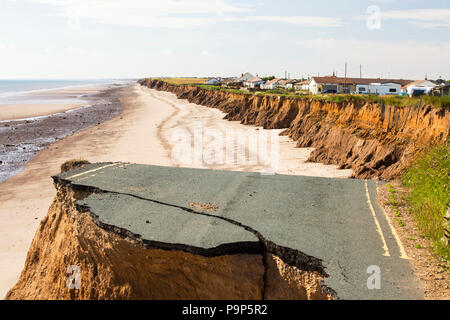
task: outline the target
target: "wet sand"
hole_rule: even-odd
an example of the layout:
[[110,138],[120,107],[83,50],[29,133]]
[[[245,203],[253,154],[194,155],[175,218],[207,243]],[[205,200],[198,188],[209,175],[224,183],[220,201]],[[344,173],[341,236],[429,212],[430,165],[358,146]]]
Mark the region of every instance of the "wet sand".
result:
[[[77,107],[79,108],[62,111],[58,108],[46,108],[36,111],[31,108],[36,105],[14,105],[14,108],[20,110],[23,106],[28,116],[32,113],[34,117],[23,120],[9,120],[0,121],[0,183],[19,172],[30,159],[39,151],[43,149],[47,146],[76,132],[101,123],[112,118],[118,114],[120,107],[119,103],[104,102],[99,96],[92,105],[84,106]],[[115,89],[107,89],[105,92],[97,95],[114,96]],[[50,115],[40,115],[40,111],[46,114],[52,111],[58,112]],[[0,115],[6,116],[2,106],[0,106]]]
[[[172,94],[142,87],[136,84],[117,90],[117,98],[123,107],[120,114],[114,118],[97,126],[83,130],[53,144],[38,153],[27,165],[24,170],[0,185],[0,297],[4,296],[17,280],[22,269],[30,243],[41,220],[45,215],[56,193],[50,176],[59,172],[59,167],[64,161],[75,158],[83,158],[92,162],[117,161],[168,166],[185,166],[218,169],[249,171],[260,171],[265,166],[248,162],[244,163],[205,165],[205,163],[180,164],[172,157],[173,147],[178,141],[173,141],[174,131],[182,129],[186,132],[193,132],[198,122],[221,131],[242,132],[246,134],[256,134],[263,129],[222,120],[223,113],[215,109],[194,105],[178,99]],[[335,166],[326,166],[319,164],[303,163],[312,150],[295,148],[295,144],[286,137],[280,137],[280,161],[277,173],[315,175],[337,177],[349,177],[351,170],[337,170]],[[237,154],[249,151],[235,150]]]
[[27,119],[28,118],[37,117],[59,113],[78,108],[82,106],[81,104],[0,104],[0,121],[11,120]]
[[99,100],[97,96],[101,92],[108,89],[117,87],[111,84],[103,85],[79,86],[36,91],[22,94],[5,99],[0,99],[0,121],[25,119],[44,116],[59,113],[89,105]]

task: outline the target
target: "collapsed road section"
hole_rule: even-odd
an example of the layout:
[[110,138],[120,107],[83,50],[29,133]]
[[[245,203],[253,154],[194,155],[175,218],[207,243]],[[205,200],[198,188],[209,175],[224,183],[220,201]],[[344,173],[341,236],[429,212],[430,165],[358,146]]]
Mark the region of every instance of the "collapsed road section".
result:
[[[8,292],[7,299],[394,299],[420,299],[423,294],[412,268],[392,234],[386,218],[376,203],[376,182],[347,179],[334,179],[162,167],[121,163],[97,163],[53,176],[57,194],[31,245],[24,269],[17,284]],[[79,270],[79,286],[69,291],[67,270],[72,267]]]

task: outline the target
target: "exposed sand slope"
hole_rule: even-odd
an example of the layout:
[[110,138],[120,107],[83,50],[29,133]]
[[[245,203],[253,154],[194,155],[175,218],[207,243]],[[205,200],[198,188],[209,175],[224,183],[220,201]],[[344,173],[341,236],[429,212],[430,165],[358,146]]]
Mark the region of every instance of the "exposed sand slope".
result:
[[[23,267],[28,249],[41,220],[45,217],[55,195],[55,190],[50,176],[59,172],[59,166],[67,160],[75,158],[84,158],[92,162],[116,161],[169,166],[177,165],[170,157],[170,146],[164,146],[164,137],[170,136],[170,127],[180,122],[188,125],[201,118],[205,121],[213,121],[213,125],[220,127],[234,126],[245,127],[234,123],[220,120],[222,115],[215,110],[190,105],[188,110],[182,113],[176,108],[187,104],[176,100],[174,95],[155,91],[136,85],[121,89],[121,100],[123,104],[123,111],[118,117],[95,127],[84,130],[54,144],[37,154],[21,173],[0,185],[0,296],[3,297],[16,282]],[[285,162],[281,161],[279,172],[331,176],[350,176],[349,171],[337,171],[335,167],[311,164],[300,165],[302,161],[308,157],[311,150],[302,153],[302,149],[295,149],[287,140],[281,143],[280,150]],[[255,170],[253,165],[235,168],[239,170]],[[169,104],[163,100],[170,100],[176,104]],[[256,130],[249,126],[242,130]]]

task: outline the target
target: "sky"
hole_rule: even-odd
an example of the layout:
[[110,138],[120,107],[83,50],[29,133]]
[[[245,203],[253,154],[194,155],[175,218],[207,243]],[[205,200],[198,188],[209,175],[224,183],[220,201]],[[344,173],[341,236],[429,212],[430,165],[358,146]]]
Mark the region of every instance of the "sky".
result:
[[260,76],[283,76],[286,70],[293,79],[335,73],[343,77],[346,63],[348,77],[359,77],[361,64],[363,77],[418,79],[450,78],[450,0],[329,0],[314,1],[294,0],[163,0],[0,0],[0,79],[75,79],[134,78],[164,76],[235,76],[247,71]]

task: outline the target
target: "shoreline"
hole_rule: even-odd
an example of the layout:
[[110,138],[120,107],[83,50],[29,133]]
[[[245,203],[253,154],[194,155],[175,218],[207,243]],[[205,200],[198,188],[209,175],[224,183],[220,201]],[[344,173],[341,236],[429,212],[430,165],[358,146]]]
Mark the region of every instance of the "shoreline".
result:
[[[120,113],[106,122],[87,128],[49,145],[34,156],[21,172],[0,184],[0,295],[2,299],[8,290],[15,284],[23,267],[28,249],[41,220],[45,217],[56,193],[51,176],[59,173],[59,167],[65,161],[76,158],[82,158],[92,162],[125,162],[166,166],[178,166],[170,156],[170,146],[165,146],[158,136],[170,141],[173,128],[184,126],[191,131],[193,122],[199,120],[211,125],[256,134],[261,128],[241,125],[240,123],[223,120],[223,113],[216,109],[190,104],[186,101],[177,99],[174,94],[160,92],[135,84],[119,88],[112,97],[105,93],[99,97],[106,100],[110,99],[122,105]],[[295,148],[295,142],[280,140],[280,151],[292,150],[281,159],[281,173],[308,175],[304,173],[327,168],[333,173],[342,175],[344,171],[336,170],[335,166],[328,166],[306,162],[302,169],[298,171],[298,165],[306,155],[300,155],[303,150]],[[255,168],[248,164],[242,167],[216,166],[208,169],[251,171]],[[167,101],[171,102],[181,111],[177,112]]]
[[[27,163],[35,154],[49,145],[68,136],[86,128],[99,124],[113,117],[119,112],[120,106],[116,104],[106,103],[98,99],[91,98],[90,105],[70,107],[68,110],[60,111],[59,106],[56,110],[47,107],[43,110],[31,110],[37,105],[26,105],[26,110],[19,110],[20,115],[34,113],[33,117],[17,119],[0,120],[0,183],[20,172],[25,167]],[[9,114],[2,109],[0,119]],[[59,111],[54,113],[44,115],[40,115],[43,111],[48,112]],[[23,105],[14,105],[15,108],[19,108]],[[105,89],[106,91],[117,89]]]
[[84,85],[37,90],[20,93],[11,92],[9,98],[0,96],[0,123],[11,121],[32,120],[36,118],[48,116],[58,113],[63,113],[72,110],[92,105],[99,102],[98,95],[105,91],[123,85],[107,84],[94,84],[92,85]]
[[[87,104],[85,105],[81,105],[73,106],[67,109],[68,110],[57,111],[53,113],[50,113],[42,115],[38,115],[25,118],[21,118],[13,119],[15,118],[10,119],[0,120],[0,124],[7,123],[15,122],[30,121],[42,119],[50,116],[59,115],[66,113],[69,113],[76,110],[83,109],[91,107],[96,104]],[[16,106],[24,106],[22,105],[13,105]],[[28,106],[30,105],[25,105]],[[37,105],[32,105],[35,106]]]
[[50,116],[55,114],[67,112],[67,111],[77,109],[84,106],[81,104],[0,104],[0,123],[16,121],[34,120],[36,118]]

